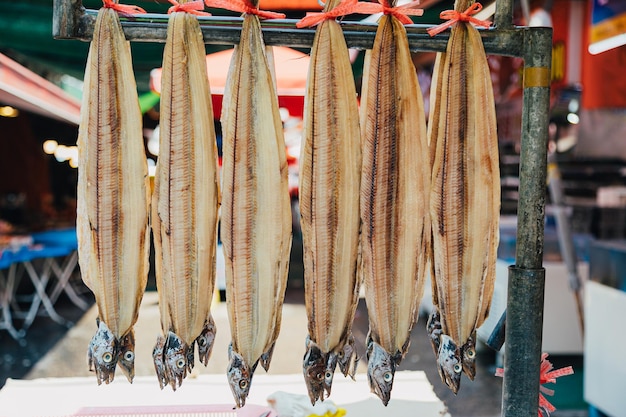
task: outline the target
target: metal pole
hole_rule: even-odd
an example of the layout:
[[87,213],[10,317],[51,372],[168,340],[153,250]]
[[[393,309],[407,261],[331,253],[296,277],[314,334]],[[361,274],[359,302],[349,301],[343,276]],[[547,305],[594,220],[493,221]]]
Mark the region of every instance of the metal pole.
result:
[[74,36],[77,32],[77,21],[84,12],[81,0],[53,0],[53,12],[52,33],[54,38],[69,38]]
[[494,23],[496,28],[501,29],[508,29],[513,27],[513,8],[514,0],[496,0],[496,9],[494,17]]
[[[80,0],[54,0],[62,6],[54,18],[54,25],[60,29],[53,32],[55,39],[79,39],[85,41],[91,40],[97,14],[97,10],[83,8]],[[315,30],[310,28],[296,29],[296,19],[269,19],[261,22],[264,40],[267,45],[278,45],[307,48],[312,46]],[[165,42],[167,34],[167,14],[144,14],[130,17],[121,16],[120,20],[127,40],[135,42]],[[238,17],[200,16],[199,20],[205,43],[211,44],[232,45],[239,43],[242,19]],[[522,56],[523,32],[509,25],[508,30],[479,30],[486,53],[510,56]],[[410,49],[414,51],[425,51],[438,52],[445,51],[448,41],[450,32],[446,31],[432,38],[426,31],[433,25],[414,24],[406,26],[407,35]],[[377,24],[345,21],[340,23],[348,47],[362,49],[371,49],[377,29]]]
[[578,270],[578,261],[571,230],[570,222],[566,210],[565,201],[561,176],[556,157],[556,151],[548,156],[548,182],[556,224],[559,244],[562,257],[568,271],[569,281],[569,285],[574,297],[577,306],[578,320],[581,332],[584,336],[584,316],[583,301],[581,291],[581,280]]
[[551,49],[552,43],[551,29],[524,30],[524,91],[522,125],[522,137],[520,161],[520,176],[516,257],[516,266],[509,268],[509,278],[506,323],[506,347],[504,361],[504,374],[502,408],[502,417],[536,417],[538,408],[539,380],[543,317],[544,271],[542,265],[544,238],[544,225],[547,169],[547,148],[549,112]]

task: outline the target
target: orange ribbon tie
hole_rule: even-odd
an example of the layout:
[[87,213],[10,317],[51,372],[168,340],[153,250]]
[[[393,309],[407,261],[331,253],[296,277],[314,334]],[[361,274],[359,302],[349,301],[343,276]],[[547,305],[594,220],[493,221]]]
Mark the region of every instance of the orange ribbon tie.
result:
[[224,9],[245,14],[252,14],[256,15],[260,18],[267,19],[282,19],[286,17],[286,15],[282,13],[278,13],[269,11],[264,11],[257,8],[259,7],[252,6],[248,1],[240,0],[204,0],[207,7]]
[[358,7],[356,9],[356,13],[369,14],[381,13],[395,17],[403,24],[412,24],[413,22],[409,17],[409,15],[415,16],[419,16],[423,15],[423,9],[415,9],[420,3],[420,1],[413,1],[401,6],[391,7],[388,0],[379,0],[379,3],[358,3]]
[[137,14],[146,14],[146,11],[140,7],[135,5],[126,5],[117,3],[113,0],[103,0],[103,7],[112,9],[116,11],[120,14],[126,16],[131,16]]
[[185,3],[180,3],[175,0],[168,0],[172,5],[168,10],[168,14],[176,12],[184,12],[200,16],[210,16],[210,13],[204,12],[204,2],[201,0],[197,0]]
[[326,12],[312,13],[309,14],[295,24],[297,28],[311,27],[316,25],[325,20],[328,20],[359,12],[358,0],[344,0],[331,10]]
[[427,30],[428,34],[432,37],[440,33],[460,21],[472,23],[476,25],[488,28],[491,26],[491,22],[477,19],[472,16],[482,10],[482,5],[479,3],[474,3],[463,12],[459,12],[455,10],[448,10],[440,13],[440,18],[448,21]]

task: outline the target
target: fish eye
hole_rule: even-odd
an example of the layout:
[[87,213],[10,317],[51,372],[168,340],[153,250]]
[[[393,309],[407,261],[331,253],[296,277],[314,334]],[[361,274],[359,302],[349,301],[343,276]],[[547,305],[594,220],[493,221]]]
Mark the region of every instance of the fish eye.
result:
[[454,369],[453,367],[455,373],[460,373],[462,369],[462,365],[457,363],[457,364],[454,365]]
[[127,361],[133,361],[134,359],[134,352],[130,351],[126,351],[124,355],[124,359]]
[[198,345],[201,347],[203,347],[207,345],[207,342],[206,337],[202,336],[198,338]]
[[466,351],[466,355],[469,359],[473,359],[475,357],[476,353],[474,349],[472,348],[471,348]]
[[319,380],[323,379],[324,375],[321,373],[317,373],[316,376],[317,379]]
[[328,379],[332,379],[333,375],[330,371],[327,371],[325,375],[325,378]]
[[391,382],[393,378],[393,376],[391,372],[385,372],[383,375],[383,380],[386,382]]
[[102,358],[103,362],[107,363],[107,364],[112,362],[113,358],[113,355],[109,352],[105,352],[102,356]]
[[239,384],[240,389],[246,389],[248,385],[248,384],[247,380],[241,380],[240,379]]
[[181,358],[177,360],[176,365],[179,369],[181,369],[185,367],[186,365],[185,359]]

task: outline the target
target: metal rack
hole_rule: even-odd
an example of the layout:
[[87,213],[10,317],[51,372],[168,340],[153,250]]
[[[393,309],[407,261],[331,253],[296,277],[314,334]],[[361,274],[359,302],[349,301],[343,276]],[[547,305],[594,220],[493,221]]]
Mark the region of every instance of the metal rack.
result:
[[[522,120],[516,264],[509,268],[509,278],[506,321],[502,417],[537,417],[538,403],[545,271],[542,266],[544,238],[544,219],[546,188],[548,122],[552,30],[548,28],[515,27],[512,22],[513,0],[497,0],[493,28],[480,31],[486,52],[490,54],[523,57],[523,111]],[[97,10],[85,10],[81,0],[54,0],[53,34],[56,39],[79,39],[87,41],[91,39]],[[311,47],[315,29],[296,29],[294,19],[262,21],[263,34],[266,44],[296,47]],[[141,42],[165,42],[168,16],[159,14],[138,15],[131,19],[121,18],[127,40]],[[199,17],[205,43],[234,45],[239,41],[242,18]],[[449,36],[449,30],[431,38],[426,31],[429,25],[415,25],[406,26],[410,48],[416,51],[440,52],[445,50]],[[372,47],[376,29],[376,24],[344,23],[342,27],[348,47],[367,49]]]

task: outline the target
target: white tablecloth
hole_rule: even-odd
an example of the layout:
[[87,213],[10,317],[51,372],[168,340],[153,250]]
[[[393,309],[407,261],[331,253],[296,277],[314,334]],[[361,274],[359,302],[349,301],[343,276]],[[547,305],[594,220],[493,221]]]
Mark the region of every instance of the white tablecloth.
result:
[[[141,415],[152,415],[147,411],[156,406],[163,406],[159,415],[184,417],[203,414],[190,414],[189,410],[205,406],[207,411],[213,406],[222,405],[221,410],[229,409],[234,403],[225,375],[210,374],[187,380],[175,393],[168,387],[161,391],[155,377],[137,377],[131,386],[122,376],[109,385],[97,386],[94,378],[52,378],[29,380],[9,380],[0,392],[0,417],[53,417],[86,415],[86,411],[108,408],[106,415],[133,415],[128,408],[138,409],[142,406],[146,407]],[[446,415],[444,404],[438,399],[423,372],[402,371],[396,373],[391,400],[386,408],[379,399],[369,392],[365,375],[359,374],[356,381],[336,375],[330,399],[338,406],[346,409],[346,416],[405,417],[442,417]],[[238,416],[256,417],[262,414],[263,406],[267,406],[266,398],[277,390],[297,394],[307,394],[300,375],[267,375],[260,372],[254,377],[247,402],[254,413],[239,413]]]

